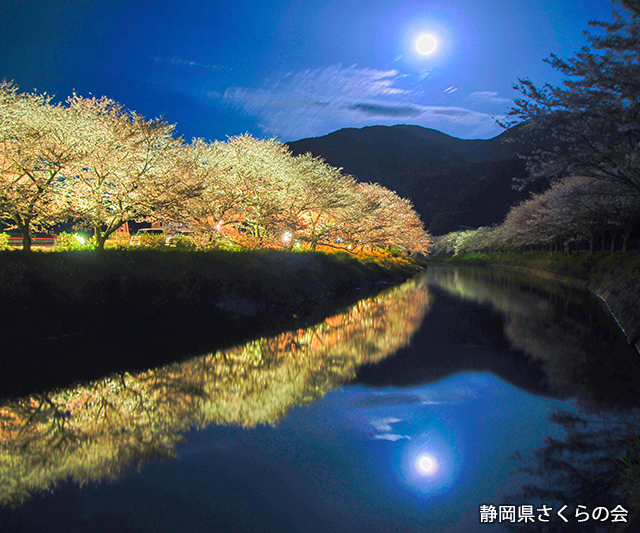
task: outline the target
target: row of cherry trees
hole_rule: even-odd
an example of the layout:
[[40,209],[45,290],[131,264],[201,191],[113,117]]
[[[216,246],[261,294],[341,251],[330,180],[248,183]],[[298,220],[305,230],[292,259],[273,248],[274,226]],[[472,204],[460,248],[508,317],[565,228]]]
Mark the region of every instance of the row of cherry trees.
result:
[[512,208],[501,225],[451,233],[437,239],[436,252],[457,254],[462,252],[510,250],[539,248],[570,251],[572,247],[587,246],[592,254],[595,249],[597,240],[607,241],[610,252],[620,248],[624,252],[628,251],[630,239],[636,228],[640,227],[640,196],[634,188],[596,178],[573,176],[556,182],[547,190]]
[[93,229],[98,249],[103,249],[106,240],[127,221],[165,220],[186,226],[211,245],[234,244],[291,247],[295,244],[313,249],[322,244],[348,243],[353,247],[397,247],[426,253],[430,239],[410,202],[377,184],[361,183],[310,154],[293,156],[285,145],[275,140],[258,140],[246,134],[213,144],[200,139],[187,143],[175,135],[174,126],[160,119],[148,120],[107,98],[84,98],[75,94],[63,104],[54,104],[49,96],[36,93],[20,93],[14,84],[0,83],[0,218],[11,221],[23,234],[24,249],[29,250],[32,232],[70,221]]

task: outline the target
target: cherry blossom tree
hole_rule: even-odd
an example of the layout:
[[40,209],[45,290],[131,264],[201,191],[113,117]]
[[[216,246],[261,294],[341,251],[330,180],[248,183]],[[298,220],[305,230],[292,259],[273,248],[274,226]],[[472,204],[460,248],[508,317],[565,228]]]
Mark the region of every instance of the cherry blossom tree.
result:
[[576,175],[588,176],[617,184],[640,195],[640,100],[640,2],[636,0],[621,0],[622,11],[615,11],[613,22],[594,21],[589,24],[601,34],[586,32],[589,44],[569,59],[562,59],[554,55],[545,61],[566,77],[561,86],[544,85],[539,88],[528,79],[520,79],[515,88],[522,94],[509,114],[515,119],[507,125],[524,122],[521,129],[524,139],[533,139],[534,153],[529,163],[530,176],[528,182],[539,179],[560,178]]
[[614,252],[617,237],[622,234],[623,244],[623,252],[627,251],[628,239],[636,227],[639,217],[640,199],[631,188],[612,182],[605,181],[589,177],[576,176],[565,179],[551,187],[554,192],[562,197],[567,211],[566,218],[571,221],[574,233],[588,237],[592,254],[595,247],[594,242],[596,235],[610,233],[610,250]]
[[237,193],[235,210],[240,216],[243,226],[253,238],[252,246],[261,246],[278,241],[279,233],[284,232],[286,207],[286,198],[290,195],[293,182],[293,172],[292,158],[286,146],[274,139],[268,140],[259,140],[247,135],[232,137],[225,143],[220,145],[220,163],[226,177],[234,186]]
[[175,214],[214,245],[226,242],[248,246],[276,246],[291,249],[295,243],[308,243],[309,248],[314,249],[320,244],[334,246],[336,239],[347,240],[360,246],[400,246],[417,251],[426,251],[430,242],[420,219],[410,203],[384,187],[357,183],[353,177],[342,174],[341,170],[308,153],[294,157],[286,146],[274,139],[260,140],[247,135],[230,138],[227,142],[208,143],[197,139],[185,149],[203,188],[202,193],[187,200]]
[[67,169],[76,205],[75,214],[77,218],[94,229],[97,248],[101,250],[109,236],[126,222],[137,219],[158,218],[173,206],[200,192],[200,185],[189,177],[195,175],[182,153],[181,140],[174,137],[174,127],[160,119],[148,120],[108,98],[85,98],[75,95],[67,100],[69,118],[76,135],[75,149],[78,155]]
[[[628,250],[629,239],[632,234],[640,225],[640,200],[635,194],[629,193],[628,195],[616,194],[612,199],[612,210],[615,215],[614,222],[619,228],[622,239],[622,252],[626,253]],[[614,247],[614,243],[612,239],[612,251]]]
[[396,247],[419,252],[427,252],[431,242],[429,235],[425,232],[423,224],[413,207],[410,201],[399,197],[396,193],[378,184],[366,183],[359,183],[356,187],[358,198],[344,216],[342,226],[348,237],[360,247],[366,246],[379,248]]
[[16,85],[2,81],[0,85],[0,217],[11,219],[23,236],[23,251],[30,252],[32,231],[47,228],[66,219],[69,212],[68,197],[63,191],[66,187],[65,169],[75,158],[74,146],[65,127],[64,108],[50,104],[51,97],[34,93],[19,93]]
[[335,240],[338,234],[338,222],[342,212],[357,203],[356,182],[354,178],[342,174],[341,169],[330,166],[320,158],[314,157],[308,153],[294,157],[294,161],[296,168],[297,179],[296,196],[288,199],[288,212],[291,225],[295,226],[297,235],[308,242],[311,249],[315,250],[318,243],[329,244],[329,240]]
[[306,242],[311,249],[345,239],[361,247],[368,246],[379,248],[395,247],[425,253],[432,243],[410,201],[379,185],[360,183],[310,153],[294,157],[287,146],[276,140],[261,140],[245,135],[230,138],[227,142],[208,143],[198,138],[188,145],[174,135],[174,127],[161,119],[148,120],[109,98],[84,98],[75,94],[63,104],[51,105],[48,95],[20,94],[14,85],[4,82],[0,87],[0,217],[11,218],[24,235],[24,248],[30,250],[30,230],[70,219],[94,230],[97,249],[102,250],[108,237],[129,220],[162,220],[176,222],[196,230],[215,245],[224,240],[253,247],[272,246],[291,248],[294,242]]
[[447,253],[483,249],[509,248],[514,249],[539,247],[558,248],[562,245],[567,252],[571,244],[588,241],[591,254],[595,248],[595,238],[608,232],[611,236],[611,252],[615,249],[616,238],[622,234],[623,251],[627,251],[627,242],[638,223],[638,198],[632,190],[627,189],[626,196],[620,185],[590,177],[573,176],[556,182],[545,192],[535,195],[511,209],[502,225],[487,232],[482,228],[476,231],[450,234],[444,238],[439,239],[438,249]]
[[531,247],[537,244],[536,237],[533,233],[529,221],[534,217],[535,205],[529,201],[525,201],[516,206],[512,207],[506,216],[502,226],[504,229],[503,235],[504,243],[508,248],[517,249],[524,247]]
[[435,237],[433,246],[432,253],[437,254],[454,254],[455,250],[455,244],[460,233],[461,232],[455,231],[457,232],[450,232],[446,234],[439,236]]
[[185,225],[196,232],[196,238],[201,246],[219,245],[225,239],[225,234],[222,228],[239,224],[243,219],[238,207],[242,194],[238,183],[233,180],[234,175],[225,165],[223,151],[223,143],[209,143],[201,139],[195,139],[192,143],[184,146],[185,158],[192,162],[191,169],[202,188],[201,193],[193,196],[180,203],[176,212],[170,219]]

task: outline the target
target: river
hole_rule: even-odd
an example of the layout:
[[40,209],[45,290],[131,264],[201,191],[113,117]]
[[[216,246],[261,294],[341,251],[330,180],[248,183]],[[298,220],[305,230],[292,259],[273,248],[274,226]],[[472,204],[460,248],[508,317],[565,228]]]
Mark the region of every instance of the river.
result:
[[637,437],[640,361],[600,302],[590,294],[559,283],[504,270],[466,267],[430,267],[425,274],[359,303],[322,323],[144,372],[115,374],[77,387],[3,401],[0,410],[0,532],[385,532],[620,531],[636,516],[640,442]]

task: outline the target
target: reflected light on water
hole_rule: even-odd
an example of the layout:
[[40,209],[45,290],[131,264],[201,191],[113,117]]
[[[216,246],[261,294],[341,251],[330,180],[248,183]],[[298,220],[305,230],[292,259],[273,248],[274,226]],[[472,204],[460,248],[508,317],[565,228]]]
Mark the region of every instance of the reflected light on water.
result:
[[460,443],[456,443],[456,437],[449,431],[435,431],[428,432],[407,443],[401,453],[403,466],[402,471],[402,481],[410,491],[418,494],[422,497],[436,497],[443,494],[451,489],[455,482],[458,474],[456,466],[460,461]]

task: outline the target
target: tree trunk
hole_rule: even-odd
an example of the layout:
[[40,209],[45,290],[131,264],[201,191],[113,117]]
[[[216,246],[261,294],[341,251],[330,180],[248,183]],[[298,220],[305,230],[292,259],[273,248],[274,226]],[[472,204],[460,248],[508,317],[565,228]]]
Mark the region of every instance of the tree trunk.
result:
[[27,228],[26,232],[23,232],[23,246],[22,251],[26,253],[30,253],[32,250],[32,239],[29,231]]
[[611,242],[610,251],[612,254],[615,250],[615,242],[617,237],[619,233],[618,231],[613,231],[612,229],[611,234]]
[[103,251],[104,249],[104,243],[106,239],[103,236],[102,230],[102,226],[101,225],[98,225],[94,226],[94,237],[96,244],[96,250],[99,251]]
[[116,232],[118,228],[122,227],[126,222],[118,218],[116,218],[109,223],[106,230],[102,233],[102,226],[96,226],[94,229],[96,244],[96,249],[99,251],[103,251],[105,246],[106,241],[112,234]]
[[30,232],[30,219],[24,219],[18,216],[17,216],[12,219],[15,221],[18,228],[21,232],[22,236],[22,251],[25,253],[30,253],[32,248],[32,240]]
[[105,244],[107,239],[107,237],[105,234],[101,234],[99,238],[96,238],[96,247],[97,251],[101,252],[104,251]]
[[627,253],[628,238],[629,238],[631,232],[630,231],[626,231],[628,232],[623,233],[623,245],[622,249],[623,253]]

